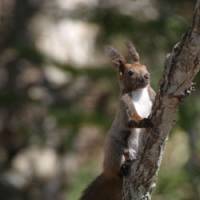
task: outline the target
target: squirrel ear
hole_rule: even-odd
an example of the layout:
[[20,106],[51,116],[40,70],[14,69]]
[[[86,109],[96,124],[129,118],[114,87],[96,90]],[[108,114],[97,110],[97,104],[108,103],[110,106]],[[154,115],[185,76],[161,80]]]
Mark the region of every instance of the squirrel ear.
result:
[[106,50],[106,54],[111,58],[111,60],[115,67],[117,67],[121,72],[121,70],[125,64],[126,62],[125,58],[114,48],[112,47],[106,47],[105,52]]
[[139,62],[140,58],[138,52],[137,52],[135,47],[133,43],[130,41],[127,42],[128,54],[129,56],[133,62]]

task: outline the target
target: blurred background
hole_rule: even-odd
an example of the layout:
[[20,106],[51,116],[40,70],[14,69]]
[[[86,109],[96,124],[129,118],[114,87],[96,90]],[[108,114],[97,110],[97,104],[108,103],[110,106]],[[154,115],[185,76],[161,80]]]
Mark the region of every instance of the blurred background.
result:
[[[152,75],[152,86],[157,90],[166,54],[179,39],[191,23],[192,14],[195,0],[179,0],[71,0],[0,0],[0,200],[76,200],[89,182],[100,173],[102,164],[104,139],[114,117],[116,109],[119,92],[116,74],[104,52],[105,46],[111,44],[125,53],[124,43],[128,40],[134,41],[141,56],[143,63],[147,65]],[[158,185],[154,194],[153,200],[200,200],[200,105],[198,101],[199,97],[200,76],[196,78],[197,90],[182,104],[177,116],[178,122],[170,136],[158,180]]]

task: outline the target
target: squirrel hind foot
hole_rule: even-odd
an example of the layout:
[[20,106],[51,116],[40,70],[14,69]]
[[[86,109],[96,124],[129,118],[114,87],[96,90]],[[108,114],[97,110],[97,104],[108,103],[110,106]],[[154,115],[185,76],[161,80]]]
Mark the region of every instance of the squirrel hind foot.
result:
[[133,162],[137,159],[137,155],[136,154],[137,152],[133,149],[127,149],[129,148],[125,149],[123,153],[125,160],[125,161],[122,165],[120,169],[120,175],[125,176],[125,177],[129,175],[130,173],[130,169]]
[[120,170],[120,175],[124,177],[126,177],[130,174],[132,162],[134,161],[128,160],[126,161],[125,162],[121,167]]

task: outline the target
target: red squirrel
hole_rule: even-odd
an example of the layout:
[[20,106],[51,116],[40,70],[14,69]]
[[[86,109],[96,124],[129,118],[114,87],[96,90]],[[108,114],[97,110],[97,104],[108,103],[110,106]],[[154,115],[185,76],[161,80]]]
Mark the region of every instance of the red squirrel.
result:
[[120,99],[117,113],[107,136],[105,144],[104,153],[103,171],[88,187],[84,192],[80,200],[122,200],[122,187],[123,177],[126,173],[123,168],[127,159],[133,160],[137,159],[137,155],[140,135],[143,130],[151,125],[151,123],[148,117],[150,113],[155,96],[155,92],[150,85],[150,75],[145,65],[144,65],[139,62],[140,58],[133,44],[129,43],[128,45],[129,55],[133,63],[128,63],[126,59],[121,55],[120,55],[116,49],[112,48],[109,49],[109,55],[115,67],[118,71],[120,87]]

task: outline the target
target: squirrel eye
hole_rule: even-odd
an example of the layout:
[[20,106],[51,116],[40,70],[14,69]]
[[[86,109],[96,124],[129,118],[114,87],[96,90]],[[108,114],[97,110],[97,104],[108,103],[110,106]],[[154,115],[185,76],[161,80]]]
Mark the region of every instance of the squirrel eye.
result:
[[129,70],[128,73],[129,76],[131,76],[135,73],[131,70]]

